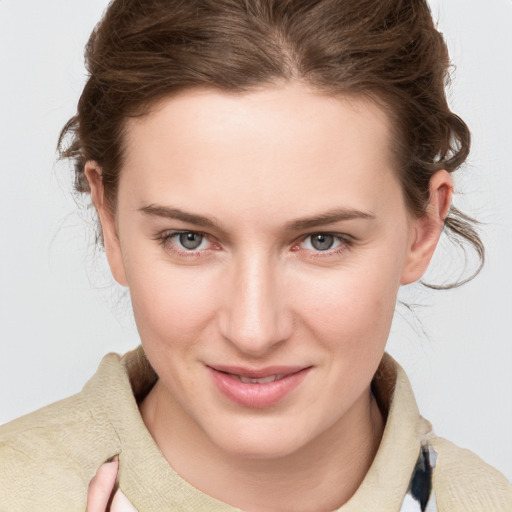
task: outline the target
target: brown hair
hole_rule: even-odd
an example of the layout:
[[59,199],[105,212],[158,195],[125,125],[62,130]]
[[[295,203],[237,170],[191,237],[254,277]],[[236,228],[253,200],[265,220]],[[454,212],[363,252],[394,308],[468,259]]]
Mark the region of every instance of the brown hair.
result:
[[[426,0],[113,0],[91,36],[85,54],[89,76],[78,104],[78,112],[63,128],[59,141],[61,156],[75,161],[76,189],[88,193],[89,187],[84,175],[85,162],[92,159],[101,166],[106,198],[111,208],[115,209],[118,179],[123,162],[123,127],[127,117],[143,115],[162,98],[193,87],[213,87],[236,92],[292,80],[300,81],[326,93],[364,95],[378,102],[390,116],[396,133],[394,151],[397,157],[399,174],[408,208],[413,215],[422,216],[429,198],[429,180],[437,170],[444,169],[451,173],[461,166],[469,153],[470,133],[465,123],[448,108],[445,93],[450,62],[444,40],[435,27]],[[480,266],[471,277],[452,285],[431,287],[444,288],[461,285],[478,273],[484,262],[484,247],[472,224],[473,220],[452,206],[444,227],[456,240],[470,242],[480,257]]]

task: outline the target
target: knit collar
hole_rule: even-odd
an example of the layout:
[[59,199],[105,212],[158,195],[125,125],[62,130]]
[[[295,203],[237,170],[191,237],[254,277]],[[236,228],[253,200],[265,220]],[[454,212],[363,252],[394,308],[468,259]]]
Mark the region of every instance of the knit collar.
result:
[[[107,418],[112,428],[112,449],[116,452],[104,454],[106,459],[120,451],[119,487],[138,510],[153,512],[203,510],[223,512],[232,512],[240,510],[221,502],[203,493],[181,478],[169,465],[148,431],[139,412],[137,402],[144,397],[154,384],[157,378],[145,356],[141,346],[121,358],[118,354],[109,354],[103,359],[97,372],[84,388],[84,392],[91,405],[91,410]],[[372,383],[372,388],[382,412],[387,419],[380,446],[373,462],[361,485],[349,501],[335,512],[358,512],[362,510],[378,510],[382,512],[395,512],[400,509],[418,458],[422,441],[431,429],[430,424],[420,417],[410,384],[403,370],[389,354],[384,355]]]

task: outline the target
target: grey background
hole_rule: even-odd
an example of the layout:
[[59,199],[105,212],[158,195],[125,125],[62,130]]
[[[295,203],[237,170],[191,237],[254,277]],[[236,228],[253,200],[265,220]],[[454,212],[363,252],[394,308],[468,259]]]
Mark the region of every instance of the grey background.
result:
[[[55,145],[60,128],[73,113],[85,76],[82,60],[83,46],[107,3],[103,0],[2,0],[0,8],[0,424],[78,391],[94,372],[102,356],[109,351],[123,352],[139,344],[126,297],[111,281],[102,256],[90,250],[94,231],[86,223],[87,209],[78,209],[71,194],[71,174],[67,165],[56,164]],[[416,285],[403,290],[403,299],[422,304],[413,315],[399,306],[388,349],[406,369],[414,387],[422,414],[432,422],[437,433],[477,453],[512,480],[512,199],[512,173],[509,152],[512,141],[512,3],[508,0],[432,0],[433,13],[446,37],[457,69],[450,96],[451,107],[471,126],[474,143],[469,163],[456,179],[457,204],[484,222],[483,235],[488,251],[488,263],[478,279],[460,289],[444,292],[429,292]],[[449,253],[441,251],[436,256],[437,266],[450,265]]]

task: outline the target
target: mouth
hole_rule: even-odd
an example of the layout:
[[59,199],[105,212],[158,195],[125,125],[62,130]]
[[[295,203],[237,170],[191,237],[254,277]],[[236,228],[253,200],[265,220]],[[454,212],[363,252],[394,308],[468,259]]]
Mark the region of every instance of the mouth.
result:
[[234,374],[229,374],[233,377],[238,379],[242,382],[248,384],[265,384],[270,382],[274,382],[281,379],[285,377],[285,375],[271,375],[267,377],[259,378],[251,378],[240,375]]
[[312,368],[311,366],[290,366],[270,367],[259,369],[252,369],[240,367],[220,366],[207,366],[218,390],[231,401],[244,407],[255,408],[265,408],[277,404],[298,387]]

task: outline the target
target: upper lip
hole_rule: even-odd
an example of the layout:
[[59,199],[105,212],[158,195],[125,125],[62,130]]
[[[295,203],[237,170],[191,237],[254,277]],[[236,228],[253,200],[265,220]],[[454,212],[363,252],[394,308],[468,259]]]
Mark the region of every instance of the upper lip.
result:
[[251,368],[240,366],[216,365],[207,365],[211,368],[217,371],[254,379],[263,378],[275,375],[286,376],[296,373],[310,367],[308,366],[271,366],[263,368]]

